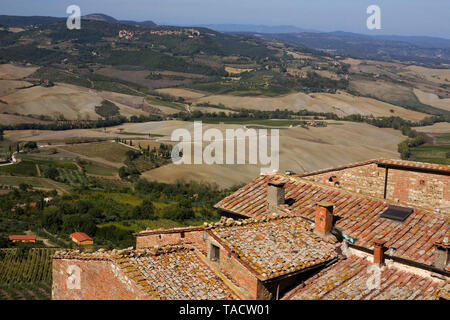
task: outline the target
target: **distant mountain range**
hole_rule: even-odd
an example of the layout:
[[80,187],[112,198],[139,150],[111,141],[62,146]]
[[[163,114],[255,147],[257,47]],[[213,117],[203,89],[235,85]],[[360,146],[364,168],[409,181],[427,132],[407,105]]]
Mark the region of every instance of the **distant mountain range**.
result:
[[200,24],[195,26],[208,28],[220,32],[243,32],[266,33],[270,34],[285,33],[289,33],[312,32],[322,32],[317,30],[301,28],[295,26],[287,25],[274,26],[260,25],[236,24]]
[[[340,50],[345,42],[345,46],[360,47],[358,40],[363,40],[363,42],[373,42],[377,44],[377,47],[387,43],[392,44],[393,42],[402,43],[406,43],[423,48],[450,49],[450,39],[424,36],[375,35],[370,35],[339,31],[333,32],[324,32],[316,30],[287,25],[274,26],[242,24],[201,24],[193,26],[208,28],[218,32],[235,33],[255,33],[260,34],[269,38],[295,42],[316,49]],[[32,16],[16,16],[0,15],[0,26],[15,27],[23,27],[31,25],[44,25],[68,19],[64,17]],[[131,20],[118,20],[113,17],[99,13],[94,13],[83,16],[82,19],[89,20],[101,21],[114,24],[121,24],[146,27],[151,27],[158,25],[151,20],[139,22]],[[401,46],[404,51],[406,46]],[[355,50],[350,50],[354,53]]]
[[[68,19],[65,17],[58,17],[36,16],[16,16],[0,15],[0,25],[10,27],[24,27],[32,25],[44,25],[53,23]],[[90,20],[101,21],[116,24],[134,25],[135,26],[152,27],[157,25],[152,21],[147,21],[139,22],[128,20],[118,20],[110,16],[103,14],[97,13],[86,15],[81,18],[85,20]]]
[[91,14],[83,16],[82,19],[89,20],[102,21],[110,23],[124,24],[129,25],[141,26],[148,27],[152,27],[158,25],[152,21],[148,20],[149,21],[138,22],[130,20],[118,20],[110,16],[103,14],[97,13],[93,13],[95,14]]
[[339,31],[331,32],[324,32],[312,29],[299,28],[299,27],[287,25],[277,26],[256,25],[238,24],[206,24],[202,25],[196,25],[196,26],[208,28],[218,32],[241,33],[277,34],[315,33],[326,34],[331,36],[335,35],[340,37],[372,39],[392,41],[400,42],[404,42],[420,46],[426,48],[439,48],[446,49],[450,48],[450,39],[425,36],[411,36],[389,35],[370,35]]
[[340,31],[332,32],[328,34],[334,35],[350,37],[359,38],[374,38],[378,40],[394,41],[399,42],[405,42],[427,48],[443,48],[447,49],[450,48],[450,39],[440,38],[436,37],[422,36],[411,36],[389,35],[370,35],[353,33]]

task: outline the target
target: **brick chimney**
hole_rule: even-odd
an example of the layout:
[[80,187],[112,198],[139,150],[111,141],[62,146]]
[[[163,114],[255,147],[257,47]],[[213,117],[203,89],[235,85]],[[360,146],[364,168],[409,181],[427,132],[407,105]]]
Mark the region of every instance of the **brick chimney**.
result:
[[269,208],[269,212],[274,212],[278,211],[278,207],[283,204],[285,203],[285,194],[284,187],[285,183],[279,182],[270,182],[269,180],[268,185],[268,189],[267,200]]
[[437,268],[441,269],[445,269],[450,261],[449,256],[450,242],[449,244],[448,238],[446,238],[441,242],[434,242],[435,249],[434,254],[434,261],[433,265]]
[[374,241],[374,248],[373,259],[373,263],[379,265],[379,266],[384,265],[384,259],[385,261],[384,252],[384,245],[386,242],[385,240],[381,239],[377,239],[375,240]]
[[330,233],[332,229],[333,225],[333,211],[334,203],[326,201],[323,201],[316,204],[315,215],[315,231],[321,235],[325,235]]

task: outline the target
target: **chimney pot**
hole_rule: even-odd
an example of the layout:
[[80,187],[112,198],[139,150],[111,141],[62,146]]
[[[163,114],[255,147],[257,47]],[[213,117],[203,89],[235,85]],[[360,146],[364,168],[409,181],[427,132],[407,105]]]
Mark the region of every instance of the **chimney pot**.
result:
[[375,240],[374,241],[374,246],[373,263],[376,264],[381,265],[379,266],[384,265],[384,258],[385,260],[384,253],[384,246],[386,242],[385,240],[381,239],[377,239]]
[[280,205],[284,204],[285,202],[285,194],[284,187],[285,183],[281,182],[272,181],[268,181],[268,189],[267,200],[269,208],[269,213],[277,212]]
[[315,221],[315,229],[319,234],[324,235],[330,233],[332,229],[333,225],[333,211],[334,203],[326,201],[323,201],[316,204]]

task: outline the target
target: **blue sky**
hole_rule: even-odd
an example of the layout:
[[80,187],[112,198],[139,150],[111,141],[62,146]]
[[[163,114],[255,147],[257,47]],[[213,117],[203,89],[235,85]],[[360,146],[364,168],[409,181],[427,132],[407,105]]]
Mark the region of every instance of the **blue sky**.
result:
[[[152,20],[159,24],[253,24],[276,25],[291,25],[324,31],[334,31],[338,30],[361,33],[376,34],[424,35],[450,38],[450,0],[269,0],[127,0],[1,0],[0,14],[17,15],[35,15],[66,16],[66,7],[72,4],[79,5],[83,14],[98,12],[110,15],[118,19],[141,20]],[[366,8],[373,4],[379,5],[381,9],[381,30],[370,31],[366,27]]]

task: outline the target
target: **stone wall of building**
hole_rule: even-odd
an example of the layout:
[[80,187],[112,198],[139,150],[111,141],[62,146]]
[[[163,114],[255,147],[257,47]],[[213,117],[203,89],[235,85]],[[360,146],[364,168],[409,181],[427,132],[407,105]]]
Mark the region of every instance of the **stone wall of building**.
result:
[[[53,259],[53,273],[52,296],[52,300],[133,300],[137,299],[142,300],[150,299],[150,297],[145,293],[132,281],[113,263],[107,260],[88,260],[66,259]],[[79,275],[79,282],[76,281]]]
[[386,199],[390,201],[409,206],[414,206],[429,209],[434,209],[441,208],[442,211],[450,211],[450,176],[433,173],[429,173],[380,167],[375,163],[342,169],[305,177],[305,179],[316,182],[335,186],[343,189],[381,199],[384,198],[385,179],[386,169],[388,173],[386,192]]
[[204,229],[195,228],[197,229],[189,228],[184,229],[174,230],[173,229],[167,230],[149,232],[149,233],[142,232],[136,236],[136,249],[150,248],[155,246],[176,245],[189,244],[195,247],[199,250],[206,255],[206,251],[207,247],[206,240],[204,237]]
[[208,249],[212,244],[220,248],[219,260],[215,262],[211,261],[211,253],[209,249],[208,250],[207,256],[208,260],[211,264],[215,264],[218,269],[238,287],[245,297],[245,299],[253,300],[258,299],[258,287],[259,289],[258,283],[259,281],[256,276],[252,273],[233,255],[218,242],[210,236],[207,237]]

